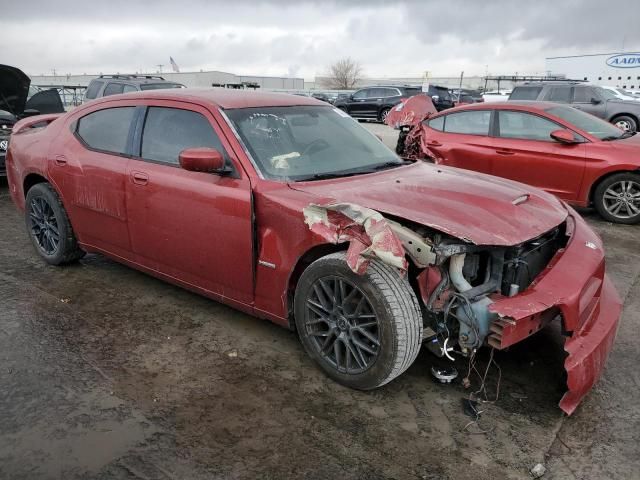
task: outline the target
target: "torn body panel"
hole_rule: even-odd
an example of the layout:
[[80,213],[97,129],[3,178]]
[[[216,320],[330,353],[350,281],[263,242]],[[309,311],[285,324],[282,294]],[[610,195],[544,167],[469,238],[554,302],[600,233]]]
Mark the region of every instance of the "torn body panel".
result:
[[347,252],[347,262],[352,271],[362,275],[367,269],[370,259],[377,258],[388,264],[406,272],[407,266],[403,244],[395,233],[392,227],[379,212],[358,205],[345,203],[321,205],[312,204],[304,208],[305,223],[309,226],[310,230],[334,244],[349,242],[349,248]]

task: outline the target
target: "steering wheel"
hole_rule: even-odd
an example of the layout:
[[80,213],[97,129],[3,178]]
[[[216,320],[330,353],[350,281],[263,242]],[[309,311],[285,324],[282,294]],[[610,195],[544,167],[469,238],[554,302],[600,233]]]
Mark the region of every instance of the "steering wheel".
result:
[[301,155],[306,156],[328,148],[330,148],[330,144],[323,139],[316,139],[306,146],[303,151]]

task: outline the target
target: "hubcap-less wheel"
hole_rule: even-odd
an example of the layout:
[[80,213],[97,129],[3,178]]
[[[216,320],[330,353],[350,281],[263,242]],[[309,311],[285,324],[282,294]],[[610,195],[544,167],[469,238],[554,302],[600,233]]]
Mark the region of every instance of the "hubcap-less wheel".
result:
[[389,114],[389,110],[388,109],[381,111],[381,122],[384,123],[386,122],[386,119]]
[[317,279],[312,286],[306,300],[305,328],[312,344],[323,359],[339,372],[349,374],[358,374],[366,370],[375,362],[380,350],[380,342],[378,330],[378,319],[366,295],[350,282],[342,277],[332,276]]
[[630,180],[616,182],[608,187],[605,191],[603,197],[604,208],[613,216],[622,219],[628,219],[637,216],[640,212],[640,183]]
[[30,231],[36,242],[43,252],[49,255],[54,254],[58,248],[60,239],[58,222],[51,206],[45,198],[41,197],[34,197],[29,204],[29,221]]
[[630,122],[626,120],[621,119],[621,120],[616,121],[615,126],[616,126],[626,132],[632,130],[632,126]]

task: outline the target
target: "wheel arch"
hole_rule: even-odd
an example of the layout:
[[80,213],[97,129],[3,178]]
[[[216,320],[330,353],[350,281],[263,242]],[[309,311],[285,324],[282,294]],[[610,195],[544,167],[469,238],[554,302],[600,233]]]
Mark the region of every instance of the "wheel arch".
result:
[[28,191],[35,185],[39,183],[47,183],[51,184],[47,178],[38,173],[30,173],[25,176],[22,185],[24,198],[26,198]]
[[291,272],[287,286],[286,298],[287,302],[287,308],[288,328],[295,331],[294,306],[294,296],[297,285],[300,278],[305,269],[315,261],[327,255],[348,249],[348,243],[335,244],[327,243],[323,243],[312,247],[302,254],[298,259]]
[[614,123],[617,118],[624,116],[631,117],[636,123],[636,127],[640,129],[640,116],[630,113],[615,113],[617,114],[612,115],[609,120],[610,123]]
[[592,205],[594,202],[594,198],[595,192],[600,184],[612,176],[617,174],[624,173],[634,173],[640,175],[640,168],[624,168],[622,169],[618,169],[606,172],[601,176],[594,180],[589,190],[588,201],[589,205]]

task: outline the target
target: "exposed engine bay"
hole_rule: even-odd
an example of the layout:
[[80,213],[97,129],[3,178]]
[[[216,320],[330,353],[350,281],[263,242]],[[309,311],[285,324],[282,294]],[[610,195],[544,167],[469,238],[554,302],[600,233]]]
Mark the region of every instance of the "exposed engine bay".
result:
[[[531,240],[511,247],[478,245],[458,239],[426,227],[382,216],[379,212],[352,204],[334,204],[330,205],[309,205],[304,211],[306,222],[312,230],[334,243],[350,242],[346,260],[356,273],[364,273],[371,258],[377,258],[406,272],[410,271],[409,278],[422,301],[425,335],[430,349],[439,356],[451,357],[448,352],[456,346],[465,357],[486,344],[502,349],[499,339],[501,319],[497,313],[491,311],[491,305],[500,298],[513,297],[526,290],[545,269],[556,253],[567,245],[566,222]],[[405,260],[405,254],[411,259],[410,263]]]

